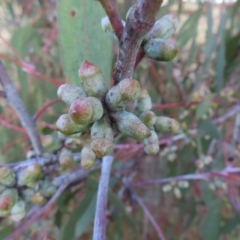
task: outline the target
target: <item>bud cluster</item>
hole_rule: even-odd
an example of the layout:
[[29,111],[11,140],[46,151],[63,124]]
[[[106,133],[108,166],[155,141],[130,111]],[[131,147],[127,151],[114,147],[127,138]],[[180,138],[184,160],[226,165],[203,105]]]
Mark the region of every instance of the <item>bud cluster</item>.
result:
[[20,169],[16,172],[9,167],[4,166],[0,166],[0,217],[9,217],[10,220],[14,222],[19,222],[25,217],[27,204],[41,204],[45,203],[46,199],[52,196],[55,192],[56,188],[49,180],[43,179],[44,176],[42,166],[33,163],[27,166]]
[[[175,32],[178,26],[178,21],[177,17],[173,14],[167,14],[155,22],[153,26],[146,35],[142,43],[146,56],[154,60],[159,61],[169,61],[173,60],[176,56],[178,52],[178,48],[175,41],[169,39]],[[102,20],[102,29],[109,35],[113,38],[117,40],[117,38],[114,32],[108,17],[106,15]],[[127,13],[126,18],[130,15],[135,11],[135,5],[129,9]],[[125,28],[125,21],[122,20],[123,25]]]
[[[85,141],[81,141],[83,146],[81,154],[81,166],[85,168],[90,168],[94,163],[96,158],[100,158],[108,154],[113,151],[114,143],[114,134],[116,129],[125,135],[138,141],[143,141],[144,145],[144,149],[147,154],[154,155],[159,152],[159,144],[157,132],[164,133],[179,133],[180,129],[177,121],[167,117],[158,117],[151,111],[152,105],[152,101],[148,91],[140,86],[137,80],[128,78],[124,79],[108,90],[105,85],[103,76],[99,68],[90,62],[84,61],[81,66],[79,72],[82,88],[66,84],[59,87],[58,94],[59,98],[70,105],[68,113],[59,117],[56,124],[58,131],[67,136],[76,136],[83,134]],[[62,168],[66,168],[71,166],[72,159],[70,150],[63,150],[59,156],[59,161]],[[137,115],[126,110],[127,104],[135,102]]]

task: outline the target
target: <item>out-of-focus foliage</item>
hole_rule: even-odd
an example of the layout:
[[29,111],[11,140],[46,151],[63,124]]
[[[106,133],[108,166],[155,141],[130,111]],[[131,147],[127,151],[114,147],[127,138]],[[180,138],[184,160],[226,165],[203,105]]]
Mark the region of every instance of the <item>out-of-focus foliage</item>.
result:
[[[172,63],[160,63],[144,59],[136,69],[135,76],[149,91],[159,115],[174,117],[180,121],[184,134],[175,136],[173,141],[166,135],[161,136],[160,154],[155,157],[146,157],[143,153],[143,149],[136,146],[116,150],[114,167],[112,174],[108,210],[108,240],[132,239],[144,239],[153,240],[157,239],[156,232],[133,198],[130,191],[125,189],[122,179],[134,175],[133,183],[143,180],[156,179],[223,169],[228,163],[239,167],[240,155],[237,132],[239,123],[236,117],[237,111],[228,118],[223,118],[228,113],[234,112],[239,101],[240,51],[240,2],[216,4],[212,1],[206,2],[190,2],[170,0],[164,2],[158,17],[168,13],[175,13],[180,21],[180,26],[174,36],[177,40],[180,52]],[[113,43],[112,57],[109,53],[112,49],[112,44],[101,29],[100,23],[103,12],[98,1],[74,1],[60,0],[57,8],[55,0],[38,1],[26,0],[8,0],[0,3],[0,57],[4,62],[7,69],[28,109],[33,116],[46,102],[57,99],[56,88],[63,82],[79,83],[77,76],[78,66],[85,57],[100,66],[109,85],[110,70],[116,58],[117,44]],[[240,228],[239,216],[240,212],[240,194],[233,194],[232,188],[238,189],[233,182],[222,177],[214,177],[207,181],[177,182],[172,181],[168,183],[133,189],[141,197],[168,240],[218,240],[238,240]],[[56,212],[48,214],[28,228],[18,239],[42,239],[47,234],[57,239],[90,239],[96,198],[98,173],[93,173],[86,182],[64,192],[58,200]],[[0,99],[1,123],[0,148],[0,163],[22,160],[30,147],[26,134],[6,127],[6,122],[19,126],[19,121],[4,99]],[[67,110],[64,104],[59,102],[46,109],[37,121],[37,125],[43,140],[50,135],[57,143],[58,136],[52,128],[57,118]],[[118,1],[117,6],[123,20],[128,9],[135,1]],[[0,240],[12,230],[11,223],[1,221]],[[59,148],[58,143],[45,147],[49,153]],[[122,137],[118,143],[126,143]]]

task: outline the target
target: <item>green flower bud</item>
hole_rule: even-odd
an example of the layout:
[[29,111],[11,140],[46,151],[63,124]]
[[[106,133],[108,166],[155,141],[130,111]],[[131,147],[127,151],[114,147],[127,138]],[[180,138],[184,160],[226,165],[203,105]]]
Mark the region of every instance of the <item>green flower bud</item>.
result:
[[62,149],[59,155],[59,162],[62,170],[63,168],[64,170],[67,169],[72,166],[74,162],[72,152],[70,150],[63,148],[65,149]]
[[18,198],[18,194],[16,189],[6,189],[1,193],[0,198],[0,217],[6,217],[10,215],[10,212],[15,203],[17,202]]
[[140,93],[137,99],[136,98],[135,104],[137,108],[138,111],[142,112],[150,110],[152,107],[152,101],[150,96],[147,90],[142,88]]
[[178,52],[178,48],[175,42],[173,41],[160,39],[156,38],[157,39],[150,39],[144,46],[144,50],[147,56],[152,59],[154,60],[161,61],[169,61],[173,60],[176,56]]
[[176,134],[180,133],[180,126],[178,122],[174,119],[168,117],[160,116],[162,117],[157,117],[156,122],[154,126],[156,131],[158,132],[165,133],[171,133]]
[[71,135],[85,130],[90,126],[86,125],[80,125],[73,122],[70,118],[68,114],[64,114],[60,116],[56,123],[56,130],[61,132],[62,133],[66,135]]
[[115,86],[110,89],[107,94],[105,99],[107,106],[110,110],[119,110],[125,107],[125,105],[135,100],[138,96],[140,92],[140,87],[139,82],[133,79],[128,78],[123,80]]
[[46,200],[45,199],[44,195],[39,192],[36,192],[31,196],[30,201],[31,203],[36,204],[41,204],[45,203]]
[[51,181],[47,180],[44,180],[40,182],[39,187],[39,193],[45,197],[47,198],[51,197],[55,194],[57,189],[56,186],[53,185]]
[[23,198],[25,202],[29,202],[32,196],[35,192],[35,190],[31,188],[26,188],[28,189],[25,189],[21,191]]
[[5,186],[13,186],[15,183],[15,174],[11,169],[7,167],[1,166],[0,169],[0,184],[1,184]]
[[35,182],[43,177],[43,173],[42,168],[40,164],[34,163],[21,170],[18,176],[18,185],[21,186],[25,186],[32,187],[37,183]]
[[82,146],[83,144],[83,139],[71,138],[67,138],[64,143],[64,145],[68,148],[72,149],[76,149]]
[[[106,33],[112,38],[115,40],[118,40],[117,36],[116,36],[111,24],[109,20],[108,16],[106,16],[102,18],[101,23],[102,28],[104,31]],[[124,27],[125,27],[126,24],[125,21],[121,20]]]
[[103,107],[101,101],[94,97],[88,97],[86,98],[78,99],[71,104],[69,111],[69,115],[71,119],[74,123],[79,124],[86,125],[94,122],[98,120],[102,117],[103,113]]
[[54,139],[52,135],[45,135],[41,136],[41,141],[44,148],[49,148],[54,146]]
[[96,65],[89,62],[85,60],[82,64],[79,70],[79,77],[80,77],[82,81],[81,82],[84,90],[87,95],[87,96],[91,96],[100,98],[104,97],[107,91],[107,89],[105,85],[103,76],[100,70]]
[[156,116],[154,112],[150,111],[144,111],[144,113],[143,111],[139,117],[142,122],[148,127],[150,128],[153,127],[154,123],[155,125],[156,120]]
[[162,18],[155,22],[154,26],[151,28],[145,39],[148,40],[154,38],[168,39],[176,30],[178,26],[178,21],[177,17],[173,14],[166,14],[168,15],[164,15]]
[[98,158],[100,158],[110,153],[113,149],[113,132],[111,127],[105,118],[102,118],[102,119],[94,123],[91,129],[91,145],[92,149]]
[[26,213],[26,205],[24,201],[21,200],[19,201],[15,204],[11,210],[11,217],[10,215],[11,220],[15,222],[19,222],[25,217]]
[[88,169],[92,167],[93,166],[96,159],[96,156],[91,147],[88,143],[87,145],[84,146],[81,152],[81,167],[86,168],[84,169]]
[[76,99],[86,97],[86,95],[83,89],[79,87],[73,85],[67,84],[63,84],[58,88],[57,93],[58,97],[63,101],[68,104],[71,105]]
[[151,130],[151,136],[148,138],[144,139],[144,151],[149,155],[156,155],[159,151],[159,142],[158,137],[155,131]]
[[150,136],[151,134],[150,130],[149,130],[145,124],[143,124],[139,118],[133,114],[129,112],[125,111],[121,111],[111,114],[111,116],[116,124],[120,132],[136,140],[142,140]]

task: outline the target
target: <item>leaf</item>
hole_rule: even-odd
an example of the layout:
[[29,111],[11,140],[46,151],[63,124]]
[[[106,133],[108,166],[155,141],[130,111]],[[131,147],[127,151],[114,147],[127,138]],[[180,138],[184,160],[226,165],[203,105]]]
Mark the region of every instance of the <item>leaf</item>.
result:
[[240,224],[240,220],[239,216],[236,216],[232,218],[227,220],[227,221],[223,227],[222,227],[220,231],[222,235],[223,234],[230,233],[232,231]]
[[111,81],[109,80],[111,65],[111,41],[101,28],[101,18],[105,15],[101,6],[97,1],[81,0],[58,0],[58,22],[60,46],[62,58],[62,62],[65,75],[71,84],[79,84],[78,71],[80,65],[85,58],[99,66],[108,84]]
[[199,137],[204,137],[202,136],[209,135],[211,138],[216,139],[220,139],[220,134],[216,126],[209,120],[203,120],[205,121],[201,121],[198,125],[198,131]]
[[88,178],[87,187],[86,185],[87,192],[85,196],[71,215],[69,220],[68,221],[63,227],[61,230],[60,239],[61,240],[67,240],[65,239],[71,240],[75,239],[76,224],[79,219],[80,218],[84,215],[85,211],[94,198],[96,198],[97,187],[98,185],[97,181],[92,178]]
[[1,230],[0,231],[0,239],[4,239],[10,234],[14,231],[14,226],[10,225],[12,226],[8,226],[4,228]]
[[86,230],[92,221],[94,217],[96,205],[97,194],[95,194],[87,207],[88,208],[85,208],[83,213],[79,219],[76,224],[75,233],[75,237],[77,238],[81,237],[81,236]]
[[207,113],[211,106],[211,103],[209,101],[205,101],[203,102],[197,106],[196,113],[196,119],[199,120],[201,119],[203,115],[207,114]]
[[219,239],[220,231],[220,218],[219,211],[220,213],[221,200],[216,200],[218,201],[213,201],[208,207],[206,215],[204,217],[202,227],[202,234],[203,240],[208,240]]

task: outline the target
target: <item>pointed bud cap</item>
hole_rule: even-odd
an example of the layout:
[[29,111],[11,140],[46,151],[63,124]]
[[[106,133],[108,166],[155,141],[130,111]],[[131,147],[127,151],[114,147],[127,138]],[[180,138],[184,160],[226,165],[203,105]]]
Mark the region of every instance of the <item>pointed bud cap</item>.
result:
[[1,166],[0,169],[0,184],[4,185],[5,186],[13,186],[15,183],[15,174],[10,168],[3,166]]
[[98,97],[96,98],[101,98],[106,95],[107,89],[105,85],[103,76],[100,70],[96,65],[89,62],[85,60],[82,64],[79,70],[79,76],[81,79],[82,86],[87,96]]
[[11,217],[10,215],[11,220],[15,222],[19,222],[25,217],[26,213],[26,205],[24,201],[21,200],[19,201],[15,204],[11,210]]
[[150,128],[153,127],[154,123],[155,125],[156,120],[156,116],[154,112],[150,111],[144,111],[144,113],[143,111],[139,117],[142,122],[148,127]]
[[136,140],[140,140],[139,141],[143,140],[151,135],[151,133],[150,131],[145,124],[143,124],[141,120],[138,117],[131,113],[126,111],[121,111],[111,114],[111,116],[113,120],[116,124],[120,132]]
[[72,121],[77,124],[86,125],[94,122],[101,118],[103,114],[103,107],[101,101],[94,97],[88,97],[86,98],[78,99],[71,104],[69,111],[69,115]]
[[145,39],[148,40],[153,38],[168,39],[176,30],[178,26],[178,18],[173,14],[166,14],[168,15],[164,15],[162,18],[155,22],[154,26],[151,28]]
[[34,163],[21,170],[18,177],[18,185],[21,186],[25,186],[32,187],[37,183],[35,182],[43,177],[43,173],[42,168],[40,164]]
[[152,107],[152,101],[150,96],[147,90],[143,88],[142,88],[138,97],[135,102],[135,104],[137,108],[138,111],[141,112],[147,111],[151,109]]
[[107,94],[105,99],[107,106],[110,110],[119,110],[125,107],[126,105],[127,104],[133,102],[138,96],[140,92],[140,86],[137,80],[136,80],[128,78],[123,80],[115,86],[110,89]]
[[73,166],[74,162],[72,152],[69,150],[65,148],[63,148],[60,153],[59,155],[59,159],[58,157],[60,165],[63,170],[67,169],[72,166]]
[[[117,40],[118,40],[117,36],[116,36],[111,24],[109,19],[108,16],[106,16],[101,19],[101,24],[103,31],[109,35],[112,39]],[[125,21],[121,20],[124,27],[125,27],[126,24]]]
[[90,168],[94,165],[96,158],[96,156],[91,147],[88,143],[87,145],[84,146],[81,152],[81,167],[86,168],[84,169],[88,169]]
[[151,136],[148,138],[144,139],[144,151],[149,155],[156,155],[159,151],[159,140],[157,135],[155,131],[152,130],[151,132]]
[[113,132],[111,127],[105,118],[102,118],[102,119],[94,123],[91,129],[91,145],[92,149],[98,158],[100,158],[110,153],[113,149]]
[[68,104],[71,105],[73,101],[77,100],[75,99],[86,97],[86,95],[83,89],[79,87],[69,84],[63,84],[58,88],[57,93],[58,97],[63,101]]
[[65,135],[70,135],[81,132],[87,129],[88,129],[88,125],[80,125],[73,122],[70,118],[68,114],[64,114],[60,116],[56,123],[56,130],[59,131]]
[[150,39],[144,46],[144,50],[147,56],[152,59],[158,61],[169,61],[173,60],[176,56],[178,52],[178,48],[175,42],[173,41],[160,39],[156,38],[157,39]]
[[158,132],[165,133],[179,134],[181,131],[179,123],[174,119],[172,118],[161,116],[162,117],[157,117],[156,122],[154,126],[156,131]]

